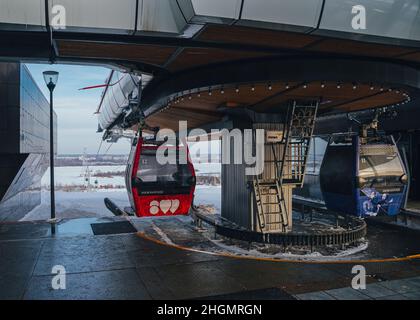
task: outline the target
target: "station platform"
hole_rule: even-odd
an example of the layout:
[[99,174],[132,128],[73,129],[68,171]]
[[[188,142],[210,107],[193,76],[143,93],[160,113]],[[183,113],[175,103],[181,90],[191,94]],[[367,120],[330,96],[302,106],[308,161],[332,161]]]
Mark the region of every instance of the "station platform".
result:
[[[56,235],[51,235],[50,224],[43,222],[21,222],[0,224],[0,299],[311,299],[315,298],[352,299],[354,295],[347,293],[351,284],[353,261],[323,262],[268,260],[206,252],[206,239],[202,243],[203,250],[189,249],[193,241],[195,245],[203,239],[200,232],[188,227],[175,217],[146,222],[141,218],[91,218],[62,221],[56,226]],[[403,299],[418,299],[420,288],[420,259],[406,259],[402,258],[391,261],[374,260],[363,263],[366,268],[368,287],[381,292],[377,298],[391,298],[397,296]],[[52,290],[52,267],[60,264],[66,269],[66,290]],[[401,247],[413,242],[410,253],[420,242],[420,233],[402,235]],[[383,244],[383,248],[397,245],[392,239]],[[363,293],[366,299],[375,297]],[[133,228],[127,227],[127,220]],[[154,231],[156,238],[150,237]]]

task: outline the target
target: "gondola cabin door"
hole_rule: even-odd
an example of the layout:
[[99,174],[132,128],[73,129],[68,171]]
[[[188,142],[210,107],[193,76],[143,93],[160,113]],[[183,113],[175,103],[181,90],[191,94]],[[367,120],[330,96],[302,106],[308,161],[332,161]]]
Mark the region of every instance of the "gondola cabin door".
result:
[[194,168],[189,155],[187,146],[180,146],[166,147],[176,149],[176,155],[186,152],[186,163],[182,163],[177,156],[177,163],[168,163],[162,164],[158,161],[157,154],[159,146],[149,142],[141,138],[135,138],[133,142],[126,173],[126,184],[131,205],[137,216],[142,217],[180,215],[187,215],[192,204],[196,181]]

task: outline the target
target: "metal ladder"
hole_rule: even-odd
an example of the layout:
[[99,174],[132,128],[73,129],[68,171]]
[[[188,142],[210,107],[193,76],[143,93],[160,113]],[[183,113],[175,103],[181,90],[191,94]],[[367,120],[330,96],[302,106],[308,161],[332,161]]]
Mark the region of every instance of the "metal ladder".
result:
[[[318,102],[307,106],[297,106],[295,101],[288,111],[283,126],[284,129],[281,141],[274,143],[270,143],[270,148],[273,160],[265,160],[265,163],[275,163],[275,174],[273,179],[265,180],[260,176],[254,176],[253,183],[253,188],[257,210],[257,216],[258,222],[261,232],[274,231],[286,232],[289,220],[289,216],[284,195],[283,185],[302,186],[310,140],[314,129],[315,119],[318,107]],[[285,172],[285,166],[288,166],[289,172]]]
[[[265,229],[271,229],[270,226],[274,225],[275,229],[279,229],[279,225],[281,227],[281,231],[285,231],[285,229],[288,225],[288,216],[283,191],[278,182],[279,181],[267,182],[263,182],[257,178],[253,180],[254,186],[255,200],[257,205],[258,211],[257,215],[259,224],[261,231],[268,231]],[[276,221],[278,217],[280,221]]]
[[285,157],[284,162],[285,165],[290,168],[288,173],[281,172],[281,185],[292,185],[296,187],[302,187],[304,180],[304,178],[309,151],[311,138],[312,138],[319,102],[315,100],[312,104],[303,106],[294,106],[294,108],[290,125],[290,138],[288,142],[288,152]]

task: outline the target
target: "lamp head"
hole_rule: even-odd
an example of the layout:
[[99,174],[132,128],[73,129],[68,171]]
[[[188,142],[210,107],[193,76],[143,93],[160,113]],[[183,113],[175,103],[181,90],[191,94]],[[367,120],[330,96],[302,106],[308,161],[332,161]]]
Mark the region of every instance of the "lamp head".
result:
[[54,90],[58,80],[58,75],[60,74],[56,71],[44,71],[43,74],[44,80],[47,86],[50,91]]

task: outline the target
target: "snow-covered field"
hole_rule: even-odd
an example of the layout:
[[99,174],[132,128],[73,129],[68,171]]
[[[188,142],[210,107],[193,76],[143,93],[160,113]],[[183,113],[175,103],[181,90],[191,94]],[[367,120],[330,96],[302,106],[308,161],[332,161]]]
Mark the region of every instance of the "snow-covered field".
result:
[[204,174],[220,174],[221,170],[221,164],[219,163],[194,163],[194,167],[197,175]]
[[[58,186],[69,186],[84,185],[86,184],[84,176],[87,167],[79,166],[75,166],[73,167],[56,167],[54,171],[55,175],[55,184]],[[104,177],[94,177],[93,175],[98,172],[105,173],[120,172],[125,170],[125,165],[120,165],[118,166],[94,166],[90,167],[91,175],[91,184],[93,184],[94,180],[98,180],[98,186],[105,185],[123,186],[125,185],[123,176]],[[44,175],[41,182],[43,187],[49,186],[50,173],[48,169]]]
[[[123,207],[129,206],[129,200],[125,189],[116,189],[112,190],[104,190],[89,192],[72,192],[56,191],[56,212],[57,218],[68,218],[95,217],[112,216],[112,213],[104,206],[104,198],[107,197],[113,200],[118,206]],[[220,186],[196,186],[195,204],[215,205],[216,210],[220,211],[220,201],[221,190]],[[23,218],[22,221],[44,220],[49,219],[50,211],[50,196],[49,192],[42,192],[42,204],[34,209]]]
[[[124,189],[119,189],[117,190],[98,191],[90,192],[72,192],[56,191],[56,214],[57,218],[70,218],[93,217],[112,216],[112,214],[105,206],[103,201],[105,197],[111,198],[119,205],[123,207],[128,205],[128,199],[127,194]],[[24,217],[21,221],[45,220],[50,218],[50,193],[46,191],[42,193],[42,201],[41,205],[35,208]]]
[[[112,189],[94,189],[90,192],[76,191],[56,191],[56,212],[57,218],[69,218],[92,217],[112,216],[112,214],[105,206],[103,201],[105,197],[112,199],[115,203],[121,207],[129,206],[128,196],[125,188],[117,189],[119,187],[125,186],[124,177],[120,176],[112,177],[91,177],[91,184],[96,178],[98,181],[98,186],[111,185],[117,187]],[[70,186],[85,185],[83,173],[86,167],[57,167],[55,170],[55,180],[57,186]],[[195,204],[214,205],[215,209],[220,211],[220,194],[221,190],[220,186],[207,186],[199,185],[196,187]],[[42,204],[34,209],[23,218],[24,221],[35,220],[45,220],[49,218],[50,212],[50,195],[48,191],[42,191]],[[194,164],[198,174],[215,174],[220,173],[220,164],[210,163]],[[93,172],[120,172],[124,170],[126,166],[94,166],[90,168]],[[42,179],[42,186],[45,187],[49,186],[49,171],[47,171]]]
[[[55,182],[57,186],[78,186],[86,184],[85,177],[86,167],[80,166],[75,166],[71,167],[55,167]],[[91,184],[93,185],[96,179],[98,182],[97,186],[111,185],[118,187],[125,186],[124,177],[118,175],[110,177],[96,177],[94,173],[116,173],[125,171],[125,165],[118,165],[114,166],[93,166],[89,167],[91,174]],[[219,163],[195,163],[194,165],[197,175],[220,174],[221,166]],[[41,181],[43,187],[49,186],[50,173],[48,168]]]

